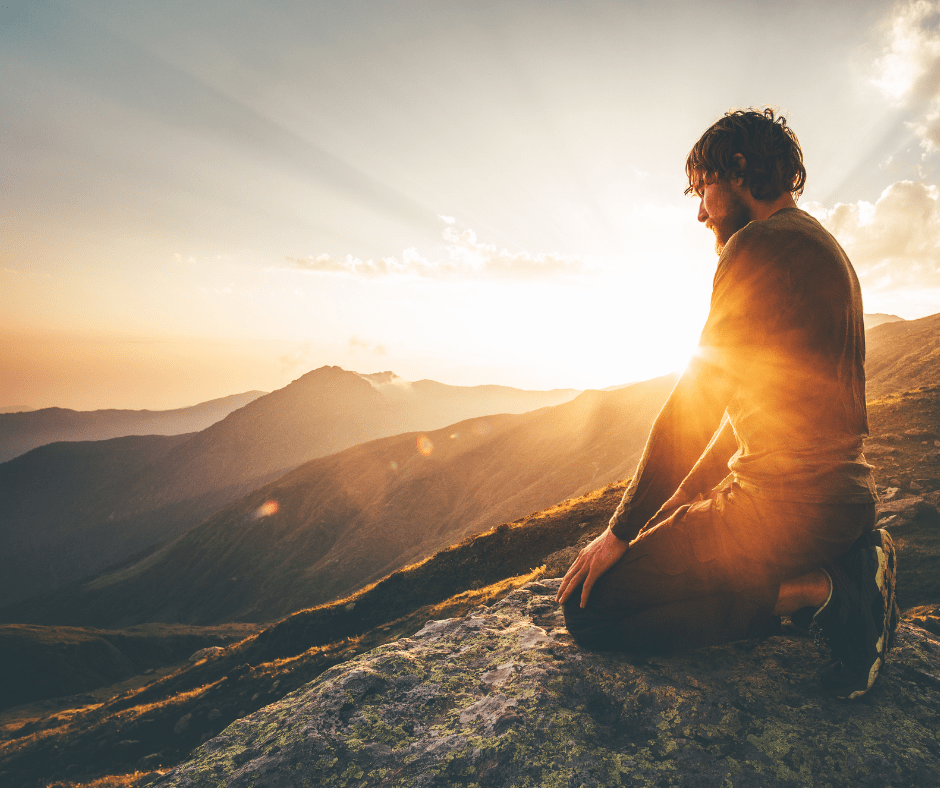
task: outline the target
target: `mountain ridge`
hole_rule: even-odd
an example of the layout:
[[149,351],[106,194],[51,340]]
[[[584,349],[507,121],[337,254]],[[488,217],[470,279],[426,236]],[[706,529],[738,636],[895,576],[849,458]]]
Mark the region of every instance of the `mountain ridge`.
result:
[[866,356],[867,396],[871,399],[920,387],[940,384],[940,313],[919,319],[884,323],[866,332]]
[[[9,570],[0,584],[0,604],[7,604],[98,571],[130,555],[176,537],[231,503],[310,459],[328,455],[378,437],[453,423],[449,416],[486,412],[500,404],[527,411],[570,398],[575,391],[528,392],[504,387],[483,390],[439,384],[430,391],[420,385],[415,393],[399,385],[392,400],[374,384],[355,372],[327,366],[310,371],[282,389],[257,398],[199,432],[188,435],[160,457],[146,463],[127,458],[135,473],[123,472],[110,479],[103,466],[94,497],[81,490],[74,494],[60,486],[60,472],[51,470],[57,458],[71,450],[92,472],[89,443],[76,450],[61,448],[67,444],[47,444],[0,465],[0,490],[5,490],[7,506],[0,510],[0,532],[10,538],[0,542],[0,564]],[[66,541],[56,541],[68,532]]]
[[12,619],[10,607],[0,612],[2,620],[118,627],[152,619],[204,624],[222,620],[263,621],[340,596],[488,527],[552,505],[559,499],[579,495],[629,474],[639,459],[650,425],[676,378],[667,376],[613,392],[587,391],[568,403],[524,414],[483,417],[425,433],[410,433],[361,444],[334,455],[312,460],[224,509],[173,544],[135,564],[68,587],[59,593],[16,606],[19,612]]
[[211,400],[192,406],[167,410],[154,410],[100,409],[92,411],[80,411],[56,407],[0,413],[0,464],[40,446],[63,441],[94,441],[134,435],[176,435],[200,431],[268,392],[250,391]]

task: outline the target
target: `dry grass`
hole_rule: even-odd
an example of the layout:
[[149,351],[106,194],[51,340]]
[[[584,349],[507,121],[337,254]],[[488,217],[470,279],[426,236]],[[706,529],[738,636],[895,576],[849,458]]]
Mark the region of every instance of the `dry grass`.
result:
[[156,774],[166,773],[162,771],[152,772],[145,772],[138,771],[131,773],[102,776],[89,782],[76,782],[57,780],[48,784],[46,788],[134,788],[142,782],[144,778],[151,779]]

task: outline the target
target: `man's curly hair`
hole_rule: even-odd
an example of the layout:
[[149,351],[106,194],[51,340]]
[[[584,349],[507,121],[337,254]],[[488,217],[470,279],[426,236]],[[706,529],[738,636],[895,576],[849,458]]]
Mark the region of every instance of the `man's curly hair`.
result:
[[[801,194],[805,185],[806,173],[799,141],[783,116],[777,116],[772,107],[761,109],[730,110],[704,133],[688,155],[685,167],[689,185],[684,194],[696,193],[696,181],[703,177],[709,183],[742,174],[753,198],[772,201],[788,191],[797,199]],[[746,162],[742,173],[734,158],[735,154],[741,154]]]

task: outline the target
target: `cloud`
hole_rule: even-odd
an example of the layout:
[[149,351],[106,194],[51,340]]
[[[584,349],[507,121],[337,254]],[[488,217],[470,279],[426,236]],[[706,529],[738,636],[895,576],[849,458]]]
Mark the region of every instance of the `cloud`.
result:
[[384,345],[377,343],[371,343],[356,336],[352,336],[349,341],[349,347],[351,352],[364,352],[376,356],[387,356],[387,350]]
[[888,42],[881,57],[874,62],[877,74],[874,82],[888,97],[911,110],[916,119],[907,124],[915,133],[926,151],[940,150],[940,3],[935,0],[916,0],[905,4],[898,4],[889,22]]
[[866,290],[870,292],[917,288],[940,288],[940,190],[935,186],[921,182],[901,181],[888,186],[874,204],[864,201],[848,204],[838,204],[830,210],[818,203],[807,203],[804,208],[819,219],[836,237],[849,254]]
[[299,269],[324,273],[339,273],[368,278],[406,275],[425,278],[448,279],[467,278],[529,280],[588,274],[589,268],[585,261],[575,257],[549,253],[510,252],[493,244],[480,243],[472,229],[460,231],[449,225],[442,234],[445,244],[442,257],[431,261],[412,247],[404,251],[400,258],[393,257],[365,260],[349,255],[341,259],[324,254],[302,258],[286,257],[287,262]]

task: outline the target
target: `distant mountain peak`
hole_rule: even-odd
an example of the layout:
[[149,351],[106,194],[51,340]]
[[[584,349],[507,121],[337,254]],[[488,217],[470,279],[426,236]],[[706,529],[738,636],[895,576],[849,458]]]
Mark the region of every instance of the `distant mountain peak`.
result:
[[885,323],[904,322],[904,319],[895,315],[883,313],[866,313],[864,316],[864,325],[866,330]]
[[297,380],[313,376],[334,375],[341,374],[343,375],[358,374],[354,372],[351,372],[339,366],[331,365],[325,365],[304,374]]
[[367,381],[376,389],[382,390],[390,386],[393,386],[405,389],[412,387],[412,383],[405,380],[392,371],[377,372],[379,373],[360,374],[360,377]]

